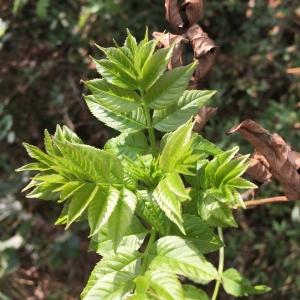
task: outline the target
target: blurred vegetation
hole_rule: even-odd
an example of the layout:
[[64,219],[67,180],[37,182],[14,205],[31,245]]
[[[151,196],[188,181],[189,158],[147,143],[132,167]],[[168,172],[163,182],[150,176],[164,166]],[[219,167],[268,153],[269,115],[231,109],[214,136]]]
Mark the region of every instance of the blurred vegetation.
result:
[[[87,144],[102,147],[106,141],[117,133],[97,121],[89,112],[81,96],[87,92],[79,80],[91,79],[98,76],[88,55],[101,59],[102,53],[94,46],[95,42],[106,48],[113,44],[113,38],[118,44],[124,40],[125,28],[129,28],[133,35],[141,39],[146,25],[150,31],[170,31],[169,25],[165,19],[164,0],[125,1],[95,0],[1,0],[0,5],[0,250],[0,299],[76,299],[86,282],[90,272],[98,258],[94,253],[86,254],[88,244],[86,223],[78,224],[67,231],[52,225],[60,211],[50,203],[42,203],[38,200],[26,200],[20,191],[32,174],[17,175],[13,170],[27,163],[28,158],[21,143],[26,142],[42,147],[44,128],[53,133],[56,124],[66,125],[77,133]],[[298,0],[229,1],[205,1],[204,15],[200,24],[218,46],[218,57],[212,70],[199,83],[199,89],[213,89],[218,91],[208,105],[220,107],[204,129],[203,135],[224,149],[239,144],[242,153],[252,153],[252,147],[238,135],[225,136],[224,132],[243,120],[251,118],[270,131],[280,134],[293,149],[300,151],[300,75],[290,70],[300,66],[300,5]],[[247,211],[237,211],[236,215],[240,228],[225,231],[227,267],[236,267],[255,284],[259,282],[273,287],[273,291],[257,299],[299,299],[300,291],[300,209],[297,203],[272,204]],[[282,195],[279,184],[273,183],[262,188],[261,198]],[[183,53],[187,60],[193,55],[186,46]],[[218,257],[212,256],[211,260],[216,263]]]

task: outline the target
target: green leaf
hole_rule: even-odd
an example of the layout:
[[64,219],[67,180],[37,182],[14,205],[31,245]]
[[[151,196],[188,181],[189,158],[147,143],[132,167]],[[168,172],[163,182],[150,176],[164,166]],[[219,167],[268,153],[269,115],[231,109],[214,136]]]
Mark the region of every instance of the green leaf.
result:
[[155,49],[155,47],[157,43],[157,41],[153,40],[149,41],[149,42],[144,39],[138,46],[134,57],[134,62],[135,68],[138,72],[140,74],[146,62],[149,60]]
[[207,195],[204,193],[202,193],[199,198],[198,207],[199,215],[200,213],[201,218],[209,224],[213,226],[226,227],[230,226],[234,227],[238,227],[237,223],[236,223],[232,214],[232,212],[228,207],[228,206],[221,202],[211,194]]
[[195,188],[200,189],[204,188],[204,189],[208,188],[206,186],[205,173],[205,169],[208,164],[208,160],[204,160],[199,160],[197,161],[196,170],[196,175],[192,176],[186,175],[184,175],[184,178]]
[[106,60],[97,60],[92,58],[94,63],[95,63],[97,71],[110,83],[115,85],[119,87],[131,90],[137,90],[138,88],[138,83],[136,79],[131,75],[130,75],[125,71],[123,70],[122,66],[120,66],[113,62]]
[[[52,192],[63,184],[60,183],[56,183],[50,182],[52,183],[44,183],[37,186],[37,187],[25,196],[28,198],[37,198],[45,200],[58,200],[60,196],[60,192]],[[34,183],[35,185],[37,184],[35,183]]]
[[91,275],[87,285],[81,295],[81,300],[93,300],[97,299],[110,300],[123,299],[128,293],[134,289],[134,284],[133,280],[135,279],[136,275],[129,272],[123,271],[113,273],[109,273],[107,276],[103,276],[100,281],[97,277],[97,273]]
[[185,300],[209,300],[209,299],[206,293],[202,290],[194,286],[189,284],[184,284],[183,287],[184,292]]
[[87,285],[81,295],[81,299],[112,299],[110,300],[121,299],[126,293],[134,288],[133,279],[138,275],[140,263],[142,257],[141,253],[128,247],[120,247],[117,252],[111,252],[104,256],[100,262],[95,267],[91,274]]
[[181,178],[178,173],[172,172],[173,173],[168,173],[165,179],[166,179],[166,182],[169,188],[173,193],[182,198],[182,201],[184,201],[190,198],[185,189],[185,187],[183,183]]
[[67,223],[68,212],[70,203],[71,203],[71,199],[69,198],[64,204],[63,210],[62,211],[60,215],[57,220],[56,219],[55,225],[62,225]]
[[68,213],[67,224],[67,228],[80,216],[89,204],[94,198],[97,194],[99,187],[92,183],[86,183],[80,187],[74,194],[71,202],[69,208]]
[[181,205],[179,197],[172,192],[169,187],[166,179],[162,179],[164,180],[160,181],[156,188],[155,188],[153,192],[153,196],[157,202],[159,206],[164,212],[169,219],[178,226],[179,229],[184,233],[185,233],[182,223],[183,221],[181,213]]
[[153,124],[154,128],[160,131],[165,132],[173,131],[183,124],[187,122],[193,115],[197,114],[198,110],[211,98],[215,91],[185,91],[177,103],[177,102],[170,106],[165,109],[159,110],[155,110],[153,114]]
[[144,220],[153,227],[160,233],[168,236],[171,225],[171,221],[169,220],[164,212],[159,206],[157,202],[153,196],[152,197],[151,193],[145,190],[138,190],[137,193],[138,201],[136,209],[137,214],[142,217],[143,221]]
[[91,112],[95,117],[108,126],[121,132],[132,132],[141,131],[148,127],[147,126],[146,120],[143,109],[139,108],[131,112],[116,113],[101,106],[101,103],[93,96],[86,96],[85,99],[88,106]]
[[72,143],[81,144],[83,144],[82,140],[71,130],[66,126],[63,126],[62,129],[62,133],[65,139],[66,140]]
[[225,246],[223,242],[220,240],[219,236],[214,234],[213,230],[203,221],[198,217],[191,215],[183,215],[184,220],[183,224],[186,234],[184,235],[179,231],[177,227],[173,225],[171,228],[170,234],[182,237],[186,240],[190,241],[200,252],[204,254],[216,251],[221,248]]
[[150,270],[145,273],[145,276],[148,280],[150,284],[150,288],[154,290],[156,294],[166,300],[185,300],[185,299],[182,287],[180,282],[175,274],[170,274],[172,273],[156,270]]
[[23,143],[23,144],[27,151],[30,157],[31,157],[51,167],[52,164],[54,164],[52,159],[46,154],[39,149],[38,147],[30,145],[26,143]]
[[148,254],[151,260],[149,267],[152,270],[159,270],[185,276],[191,280],[200,283],[206,283],[214,279],[220,280],[218,273],[214,266],[208,262],[206,260],[202,254],[190,241],[174,236],[169,236],[158,239],[158,241],[153,244],[149,250]]
[[46,151],[48,155],[54,154],[53,144],[52,143],[52,139],[48,131],[46,130],[45,129],[44,134],[45,135],[44,142]]
[[107,48],[103,48],[97,45],[96,46],[101,50],[102,50],[110,61],[122,67],[123,70],[131,76],[134,77],[137,75],[134,66],[134,59],[130,49],[126,47],[117,48],[115,47]]
[[236,297],[248,296],[254,294],[262,294],[266,293],[271,290],[271,288],[263,285],[257,286],[252,287],[250,283],[245,277],[238,273],[238,271],[232,268],[227,270],[222,274],[223,287],[228,294],[234,295]]
[[94,235],[100,231],[102,227],[106,225],[116,206],[118,202],[120,192],[115,188],[111,186],[111,187],[104,189],[105,188],[100,188],[94,198],[90,203],[88,210],[88,219],[91,230],[90,236]]
[[109,110],[116,112],[129,112],[134,110],[141,106],[141,103],[139,97],[135,91],[130,90],[119,87],[112,84],[103,79],[96,79],[85,82],[88,87],[100,105]]
[[[146,230],[140,222],[138,218],[133,215],[131,222],[121,242],[119,247],[124,246],[129,247],[135,250],[138,250],[142,244],[146,236],[150,231]],[[112,250],[113,250],[113,244],[111,240],[107,226],[104,226],[97,234],[92,237],[89,248],[89,251],[94,251],[103,256]]]
[[219,187],[216,183],[216,173],[219,167],[220,167],[230,161],[238,151],[240,147],[234,147],[230,150],[222,153],[216,156],[215,157],[207,166],[205,170],[206,180],[206,186],[209,187]]
[[246,159],[250,156],[246,155],[241,157],[234,159],[219,167],[216,173],[216,185],[219,186],[222,182],[222,184],[226,184],[229,180],[242,175],[246,170],[251,163],[252,162],[249,162],[245,164]]
[[133,133],[123,133],[116,137],[111,139],[106,143],[104,147],[105,151],[114,155],[122,159],[121,156],[126,156],[133,160],[137,159],[137,155],[140,155],[149,152],[149,146],[147,142],[146,136],[141,132],[137,132]]
[[156,51],[146,62],[141,70],[139,77],[139,83],[142,90],[148,90],[155,82],[162,75],[166,69],[168,63],[171,58],[173,50],[173,46],[166,48]]
[[127,47],[131,52],[133,56],[135,55],[137,48],[137,43],[135,38],[133,37],[128,29],[126,29],[127,31],[127,37],[125,41],[125,47]]
[[227,182],[227,186],[228,185],[241,189],[246,189],[257,188],[257,185],[253,184],[253,183],[242,178],[233,178]]
[[109,233],[115,249],[116,250],[125,234],[126,230],[130,225],[133,214],[135,210],[137,200],[136,195],[129,190],[123,188],[120,192],[119,200],[112,213],[108,221],[108,225]]
[[197,63],[196,62],[183,67],[179,67],[175,69],[165,72],[147,91],[144,98],[145,102],[150,108],[159,110],[164,109],[170,106],[178,101],[187,87],[190,79],[196,67]]
[[75,182],[69,182],[63,185],[61,188],[60,202],[64,201],[68,199],[73,196],[73,195],[84,183],[77,181],[73,181]]
[[26,165],[15,170],[16,172],[25,171],[35,170],[36,171],[41,171],[50,170],[50,167],[47,165],[43,163],[30,163]]
[[58,174],[40,175],[43,173],[39,173],[40,176],[37,176],[34,178],[35,180],[47,183],[66,183],[69,181],[66,178]]
[[189,149],[191,142],[191,132],[193,125],[191,122],[189,122],[179,127],[170,137],[169,137],[160,157],[160,163],[162,170],[166,173],[170,173],[174,170],[177,163]]
[[199,154],[203,154],[203,158],[204,158],[209,155],[215,156],[223,153],[223,151],[218,147],[214,144],[205,139],[200,135],[196,133],[193,132],[192,134],[193,140],[192,146],[191,146],[193,150],[193,153]]

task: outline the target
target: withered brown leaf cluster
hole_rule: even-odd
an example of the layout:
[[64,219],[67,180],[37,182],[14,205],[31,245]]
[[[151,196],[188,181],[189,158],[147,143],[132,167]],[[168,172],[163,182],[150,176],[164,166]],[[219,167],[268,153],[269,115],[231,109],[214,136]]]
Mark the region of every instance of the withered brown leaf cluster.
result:
[[[227,134],[231,134],[235,132],[239,133],[252,144],[259,153],[254,158],[258,166],[253,170],[255,170],[253,178],[261,182],[263,182],[270,179],[270,175],[268,171],[277,179],[280,181],[285,195],[289,200],[296,200],[300,199],[300,153],[292,150],[285,142],[282,137],[275,133],[271,134],[265,129],[253,121],[249,119],[240,124],[233,126]],[[261,176],[262,177],[257,173],[261,172]],[[269,138],[265,138],[266,135]],[[253,175],[247,173],[251,176]]]
[[[173,52],[173,56],[168,66],[169,70],[181,66],[182,66],[182,58],[181,43],[186,43],[190,42],[194,51],[194,61],[198,60],[198,64],[191,82],[188,88],[193,88],[199,80],[201,78],[210,70],[213,65],[216,55],[216,51],[217,47],[214,42],[208,36],[197,23],[201,18],[203,10],[203,4],[202,0],[185,0],[179,7],[176,0],[165,0],[166,14],[166,18],[175,32],[175,35],[168,33],[164,34],[159,32],[154,32],[152,36],[156,39],[160,39],[159,47],[164,48],[169,47],[175,40],[175,47]],[[186,15],[186,19],[184,22],[178,10],[184,11]]]

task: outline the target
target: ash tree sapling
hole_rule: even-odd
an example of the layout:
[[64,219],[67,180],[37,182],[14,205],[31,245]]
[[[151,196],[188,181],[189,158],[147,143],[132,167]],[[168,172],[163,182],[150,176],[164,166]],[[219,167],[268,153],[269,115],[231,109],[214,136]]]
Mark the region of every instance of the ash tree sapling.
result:
[[[216,299],[221,283],[227,293],[237,296],[246,296],[252,294],[262,294],[270,290],[267,286],[253,286],[233,268],[223,272],[224,257],[221,227],[238,227],[231,210],[238,206],[246,208],[238,189],[253,189],[255,185],[241,177],[251,163],[246,155],[237,157],[238,146],[225,152],[192,130],[195,123],[192,119],[216,91],[187,90],[192,76],[200,72],[198,60],[186,66],[172,66],[172,54],[178,54],[178,37],[167,47],[155,51],[156,45],[165,41],[162,34],[157,34],[158,40],[149,40],[147,31],[143,40],[139,44],[128,30],[124,45],[108,48],[97,47],[105,54],[106,59],[93,59],[101,78],[83,82],[92,93],[84,98],[92,114],[107,126],[119,131],[120,135],[109,140],[101,150],[84,144],[80,138],[66,126],[57,127],[53,137],[45,130],[45,152],[34,146],[24,143],[27,153],[37,161],[21,167],[17,171],[38,171],[24,190],[32,189],[26,197],[54,201],[63,204],[62,212],[57,221],[57,225],[65,224],[67,229],[74,222],[87,220],[90,228],[90,251],[95,251],[103,257],[95,267],[81,296],[83,300],[108,299],[168,299],[172,300],[197,299],[209,299],[204,291],[192,285],[181,282],[178,276],[203,285],[216,280],[216,286],[212,299]],[[218,270],[203,255],[220,250],[220,262]],[[171,24],[179,25],[173,19],[174,1],[165,1]],[[192,10],[185,5],[188,17],[194,20],[185,25],[187,31],[200,18],[193,15]],[[157,144],[156,131],[166,133]],[[218,234],[214,233],[218,226]],[[199,43],[194,42],[197,48]]]

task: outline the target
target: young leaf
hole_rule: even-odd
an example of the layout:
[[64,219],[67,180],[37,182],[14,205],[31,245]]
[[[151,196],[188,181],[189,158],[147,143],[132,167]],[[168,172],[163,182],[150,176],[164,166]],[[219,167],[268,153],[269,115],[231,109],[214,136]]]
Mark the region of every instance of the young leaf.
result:
[[132,132],[141,131],[147,128],[146,120],[143,109],[139,108],[131,112],[118,113],[114,113],[114,112],[103,107],[99,102],[94,96],[90,95],[85,97],[86,102],[91,112],[95,117],[108,126],[121,132]]
[[118,202],[113,211],[108,221],[108,225],[109,233],[115,249],[116,250],[124,236],[127,229],[130,225],[133,214],[135,210],[137,200],[136,195],[127,189],[123,188],[120,192],[119,198]]
[[165,179],[167,184],[169,188],[173,193],[179,197],[183,198],[182,200],[184,201],[190,198],[187,193],[184,185],[181,178],[178,173],[172,172],[173,173],[168,173]]
[[216,185],[216,173],[219,167],[220,167],[230,161],[238,151],[239,149],[238,147],[234,147],[230,150],[222,153],[216,156],[215,157],[207,166],[205,170],[206,180],[206,186],[211,187],[218,187],[218,185]]
[[120,247],[117,252],[111,252],[104,256],[104,257],[95,267],[91,274],[87,285],[81,295],[81,298],[85,300],[106,299],[121,299],[125,296],[127,292],[131,291],[134,287],[133,279],[137,276],[139,269],[140,261],[142,254],[137,251],[127,247]]
[[48,131],[46,130],[45,129],[44,134],[45,135],[44,142],[45,148],[48,155],[54,155],[54,151],[52,141],[52,139]]
[[99,104],[103,107],[111,111],[116,112],[129,112],[134,110],[141,106],[141,103],[139,97],[135,91],[130,90],[119,87],[112,84],[108,82],[104,79],[96,79],[85,82],[88,87]]
[[146,136],[141,132],[137,132],[133,133],[123,133],[116,137],[111,139],[106,143],[104,147],[105,151],[114,155],[122,159],[122,156],[126,156],[133,160],[137,159],[137,155],[140,155],[149,152],[149,146],[147,142]]
[[51,166],[56,163],[53,163],[53,159],[51,159],[48,155],[41,151],[38,147],[32,145],[26,144],[28,143],[23,143],[23,145],[26,149],[30,157],[31,157],[39,161],[40,162],[45,164],[51,167]]
[[[133,215],[131,222],[121,242],[119,247],[124,246],[132,248],[130,249],[138,250],[142,244],[146,236],[150,231],[146,230],[140,222],[138,218]],[[109,252],[113,250],[113,244],[111,240],[107,226],[104,226],[97,234],[92,237],[88,251],[94,251],[103,256]]]
[[112,62],[116,63],[117,65],[122,67],[124,71],[128,73],[130,76],[134,77],[136,76],[136,72],[134,66],[134,58],[132,54],[130,49],[126,47],[119,47],[117,48],[113,47],[107,48],[103,48],[97,45],[96,45],[99,49],[103,51],[108,59]]
[[59,202],[65,201],[66,200],[73,196],[73,194],[85,183],[78,181],[72,181],[65,184],[61,187],[60,201]]
[[257,286],[252,287],[250,283],[245,277],[238,273],[238,271],[232,268],[227,270],[222,274],[223,287],[228,294],[234,295],[236,297],[248,296],[254,294],[263,294],[271,290],[272,289],[268,287],[263,285]]
[[144,220],[153,227],[160,233],[164,235],[168,235],[171,225],[171,221],[169,220],[164,212],[159,206],[157,202],[153,196],[152,197],[151,193],[145,190],[138,190],[137,193],[138,201],[136,209],[137,214],[142,217],[143,221]]
[[97,273],[91,275],[87,285],[81,295],[81,299],[84,300],[107,299],[107,300],[122,299],[131,292],[134,288],[134,284],[133,280],[137,275],[124,271],[118,271],[120,272],[110,273],[107,275],[102,277],[100,281],[97,277]]
[[186,175],[184,175],[184,178],[195,188],[200,189],[204,188],[204,189],[208,188],[206,186],[205,173],[205,169],[209,162],[208,161],[208,160],[203,159],[205,160],[199,160],[197,161],[196,170],[196,175],[192,176]]
[[72,143],[81,144],[83,144],[82,140],[71,130],[66,126],[63,126],[62,129],[62,133],[65,139],[66,140]]
[[192,132],[193,142],[191,148],[192,148],[194,153],[199,154],[203,154],[206,156],[202,158],[204,158],[209,155],[215,156],[223,153],[223,151],[218,147],[214,144],[205,139],[200,135],[196,133]]
[[172,55],[173,47],[174,46],[156,51],[146,62],[141,70],[140,74],[139,79],[140,88],[143,90],[148,90],[158,79],[163,73],[166,69],[168,63]]
[[213,226],[227,227],[230,226],[234,227],[238,227],[238,226],[233,217],[231,210],[225,204],[221,202],[211,194],[207,195],[204,193],[202,193],[199,198],[198,206],[198,210],[201,217],[201,218],[209,224]]
[[109,82],[119,87],[131,90],[137,90],[138,88],[138,83],[136,79],[131,75],[130,75],[125,71],[123,70],[122,66],[120,66],[113,62],[106,60],[99,60],[93,59],[94,64],[95,63],[97,71]]
[[134,57],[134,62],[135,68],[139,73],[140,74],[146,62],[149,60],[153,53],[155,49],[157,42],[153,40],[149,41],[149,42],[144,39],[138,46]]
[[158,109],[158,110],[166,108],[170,106],[178,101],[185,90],[196,66],[195,62],[184,67],[180,67],[166,72],[147,90],[144,100],[146,105],[153,109]]
[[206,293],[202,290],[194,286],[189,284],[184,284],[183,287],[184,292],[185,300],[209,300],[209,299]]
[[156,294],[160,296],[162,298],[168,300],[185,300],[185,299],[182,287],[180,282],[175,274],[170,274],[172,273],[156,270],[150,270],[145,273],[145,277],[147,278],[150,285],[150,288],[154,290]]
[[215,91],[185,91],[181,97],[178,102],[162,110],[155,110],[153,116],[153,124],[154,128],[160,131],[166,132],[175,130],[180,126],[188,121],[192,116],[196,114],[201,107],[211,98]]
[[43,163],[30,163],[26,165],[15,170],[16,172],[25,171],[29,171],[33,170],[38,171],[43,171],[50,170],[50,167],[47,165]]
[[214,234],[213,230],[203,221],[198,217],[191,215],[183,215],[184,220],[183,224],[186,234],[184,235],[180,232],[176,226],[172,225],[171,230],[169,234],[179,236],[189,241],[203,254],[212,252],[217,250],[226,245],[220,240],[219,236]]
[[102,227],[106,225],[117,204],[119,197],[120,192],[115,188],[111,186],[111,187],[105,189],[100,187],[94,199],[90,203],[88,210],[88,217],[89,225],[91,229],[91,236],[96,234]]
[[149,250],[148,254],[151,260],[149,267],[152,270],[159,270],[181,275],[185,276],[191,280],[200,283],[206,283],[214,279],[220,280],[218,273],[214,266],[208,262],[206,260],[202,254],[191,242],[175,236],[168,236],[159,239],[156,243],[153,244]]
[[233,186],[233,187],[241,189],[246,189],[257,188],[257,186],[251,182],[246,180],[242,178],[233,178],[227,182],[227,185]]
[[164,180],[160,181],[156,188],[155,188],[153,192],[153,196],[157,202],[159,206],[164,212],[169,219],[178,226],[178,228],[183,232],[181,233],[185,233],[184,229],[182,225],[182,221],[183,221],[181,213],[181,205],[179,197],[172,192],[169,187],[166,179],[162,179]]
[[80,187],[75,193],[69,206],[67,222],[67,228],[80,216],[89,204],[94,198],[94,197],[98,196],[97,194],[99,187],[92,183],[86,183]]
[[238,158],[234,159],[219,167],[216,173],[216,184],[218,187],[221,183],[225,184],[231,179],[241,176],[246,170],[251,163],[252,162],[249,162],[245,164],[246,159],[250,156],[249,155],[245,155]]
[[168,140],[164,148],[160,157],[160,164],[162,169],[165,173],[169,173],[174,170],[175,166],[189,148],[191,143],[191,132],[193,124],[189,122],[179,127],[175,132],[174,131]]
[[101,157],[102,151],[93,147],[85,145],[76,144],[72,144],[67,142],[65,143],[55,140],[55,143],[66,158],[72,161],[74,165],[78,166],[81,169],[82,173],[86,175],[88,179],[96,184],[101,183],[108,183],[110,180],[109,176],[110,172],[109,167],[106,161]]
[[[59,183],[44,183],[39,185],[36,188],[26,195],[27,198],[37,198],[45,200],[58,200],[60,196],[60,191],[56,192],[54,192],[52,191],[58,188],[63,184]],[[36,183],[33,184],[36,185]]]
[[125,47],[127,47],[131,52],[133,57],[135,55],[137,47],[137,43],[135,38],[131,35],[130,31],[127,28],[127,37],[125,41]]

